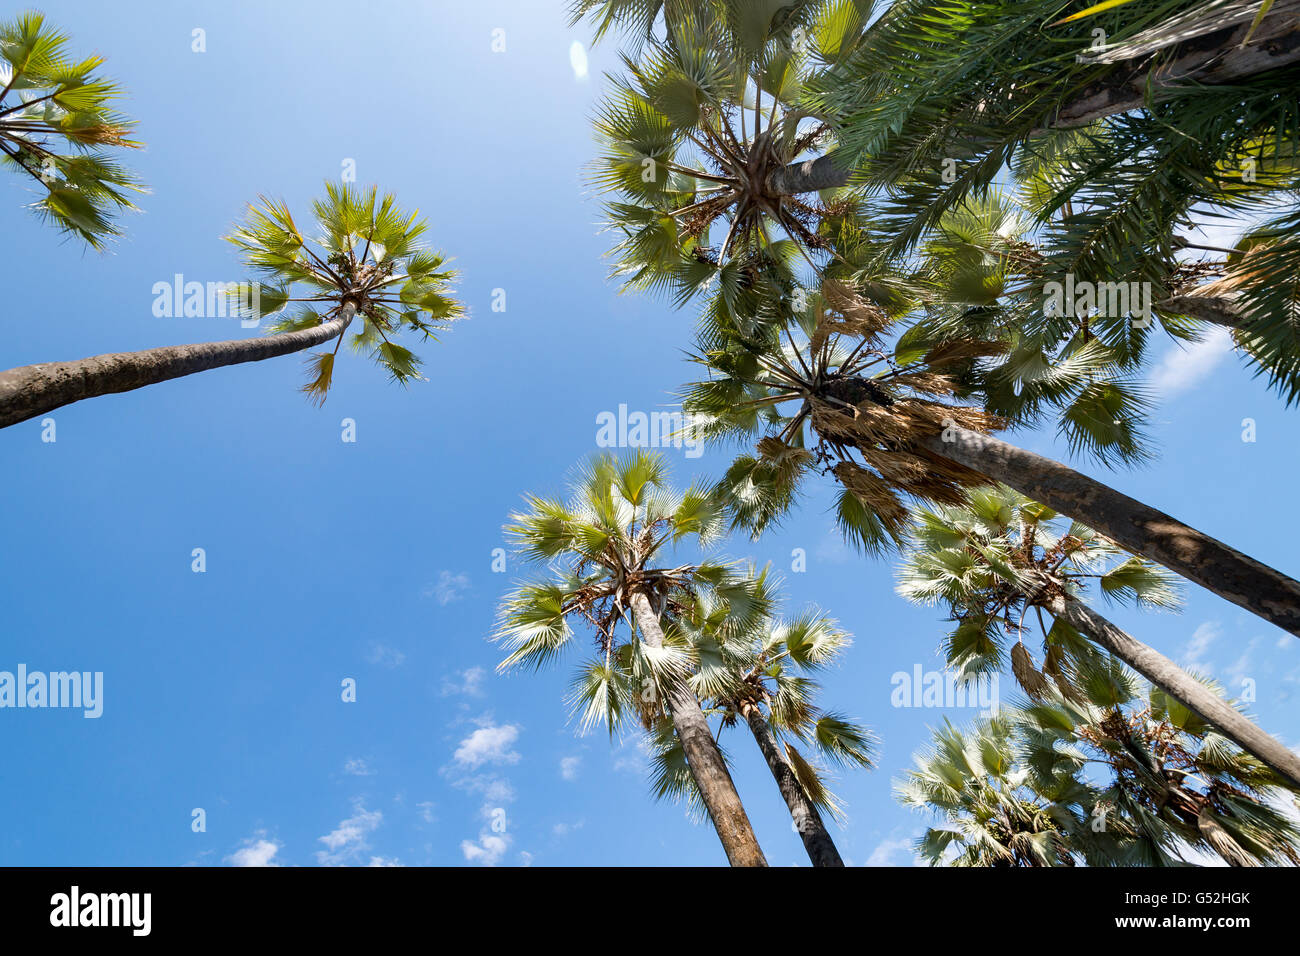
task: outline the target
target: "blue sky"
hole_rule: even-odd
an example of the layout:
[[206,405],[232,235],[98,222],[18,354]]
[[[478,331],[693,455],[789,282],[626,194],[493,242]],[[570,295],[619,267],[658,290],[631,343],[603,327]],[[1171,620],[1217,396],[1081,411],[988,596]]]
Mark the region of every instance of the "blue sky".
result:
[[[71,710],[1,710],[0,865],[719,864],[725,860],[711,831],[647,795],[643,755],[634,738],[577,737],[563,701],[570,670],[495,676],[499,652],[486,639],[517,566],[492,572],[503,521],[525,491],[559,492],[574,462],[594,452],[600,411],[663,409],[691,371],[682,358],[694,317],[608,284],[598,205],[582,182],[594,150],[588,120],[614,47],[590,52],[590,77],[578,78],[569,54],[586,29],[568,29],[561,3],[415,2],[334,3],[135,3],[124,6],[49,1],[42,9],[73,37],[73,50],[103,52],[148,145],[132,162],[151,187],[121,242],[103,256],[62,240],[23,209],[30,185],[8,176],[0,192],[0,242],[12,281],[0,367],[249,334],[234,319],[154,317],[152,285],[180,273],[199,282],[239,278],[234,249],[219,239],[259,192],[285,198],[297,213],[354,159],[358,181],[391,190],[430,219],[429,241],[454,257],[471,318],[422,352],[428,381],[403,392],[370,363],[345,355],[323,410],[303,400],[301,361],[292,357],[215,371],[58,410],[53,444],[37,420],[0,431],[0,592],[4,603],[1,669],[103,671],[104,715],[92,721]],[[939,667],[940,616],[894,596],[892,566],[850,554],[833,529],[824,485],[776,535],[726,546],[783,574],[789,608],[816,602],[855,635],[855,644],[826,679],[824,702],[865,722],[883,739],[879,769],[839,776],[849,819],[836,838],[849,861],[906,865],[925,819],[895,804],[891,785],[944,715],[965,722],[974,711],[893,708],[891,674]],[[1291,574],[1300,573],[1290,541],[1294,511],[1275,502],[1300,460],[1287,411],[1220,341],[1181,350],[1165,343],[1154,381],[1162,401],[1152,426],[1162,458],[1147,470],[1110,475],[1112,484]],[[1242,677],[1255,680],[1259,722],[1295,746],[1300,650],[1295,639],[1194,587],[1182,615],[1113,611],[1113,618],[1155,647],[1240,689]],[[775,786],[751,741],[730,737],[737,783],[772,865],[807,863]],[[720,473],[726,456],[668,452],[678,480]],[[1028,447],[1064,459],[1066,449],[1049,434],[1017,436]],[[807,551],[807,572],[791,572],[792,549]],[[356,442],[341,441],[343,418],[356,421]],[[356,702],[341,701],[343,679],[356,680]],[[193,549],[205,549],[206,572],[192,572]],[[206,53],[191,51],[194,29],[205,30]],[[1242,442],[1245,418],[1255,420],[1256,442]],[[195,807],[206,811],[206,831],[191,828]],[[505,52],[493,53],[493,30],[504,30]],[[505,291],[506,311],[491,310],[496,289]]]

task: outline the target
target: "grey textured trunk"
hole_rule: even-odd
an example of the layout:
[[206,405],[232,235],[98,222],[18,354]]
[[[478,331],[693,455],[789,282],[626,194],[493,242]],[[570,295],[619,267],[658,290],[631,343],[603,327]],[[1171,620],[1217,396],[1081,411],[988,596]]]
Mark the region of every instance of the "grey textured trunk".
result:
[[742,712],[769,767],[788,808],[797,831],[814,866],[843,867],[844,863],[814,804],[810,801],[799,782],[792,766],[781,751],[769,724],[757,706],[742,703]]
[[931,451],[975,470],[1093,528],[1128,551],[1147,558],[1300,637],[1300,583],[1295,580],[1182,523],[1060,463],[983,434],[954,426],[945,430],[951,441],[935,434],[918,442]]
[[78,401],[107,394],[122,392],[216,368],[251,362],[296,352],[331,340],[342,334],[356,313],[356,306],[349,301],[335,319],[312,328],[287,333],[218,342],[162,347],[134,352],[104,354],[69,362],[45,363],[0,371],[0,427],[6,427]]
[[[697,699],[683,680],[677,680],[669,689],[666,702],[667,709],[686,756],[690,771],[705,804],[731,866],[763,866],[767,865],[726,765]],[[631,599],[633,613],[647,644],[657,648],[663,646],[663,636],[658,617],[644,593],[634,593]]]
[[792,164],[772,170],[767,179],[767,190],[778,195],[790,195],[841,187],[847,184],[849,177],[849,169],[838,165],[838,158],[834,154]]
[[1050,613],[1122,660],[1156,686],[1194,711],[1226,737],[1300,787],[1300,756],[1269,735],[1215,693],[1193,678],[1164,655],[1137,640],[1083,603],[1057,595],[1044,606]]
[[1219,296],[1181,295],[1172,297],[1156,303],[1156,308],[1168,312],[1187,316],[1232,329],[1243,328],[1248,319],[1233,298]]
[[[1291,0],[1277,0],[1270,12],[1251,34],[1251,21],[1258,5],[1240,4],[1225,11],[1222,28],[1210,20],[1188,33],[1175,58],[1150,68],[1150,54],[1179,40],[1175,35],[1144,47],[1121,44],[1115,54],[1092,57],[1093,62],[1120,62],[1121,55],[1140,66],[1127,69],[1120,67],[1117,75],[1109,75],[1083,91],[1059,110],[1051,125],[1055,128],[1077,127],[1114,114],[1130,111],[1169,97],[1174,90],[1194,84],[1207,85],[1232,84],[1271,70],[1300,62],[1300,31],[1295,20],[1298,4]],[[1250,42],[1242,46],[1249,33]]]

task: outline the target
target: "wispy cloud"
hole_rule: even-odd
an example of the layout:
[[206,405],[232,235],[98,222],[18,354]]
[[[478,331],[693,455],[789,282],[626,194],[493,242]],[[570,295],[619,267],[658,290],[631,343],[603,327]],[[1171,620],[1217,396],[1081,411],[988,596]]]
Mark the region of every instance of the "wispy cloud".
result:
[[456,673],[456,679],[444,678],[442,684],[441,693],[443,697],[458,695],[478,697],[483,695],[483,683],[486,676],[485,668],[476,666]]
[[484,831],[480,833],[477,841],[465,840],[461,842],[461,849],[466,861],[485,866],[495,866],[508,850],[510,843],[510,837]]
[[1208,673],[1213,670],[1207,659],[1209,648],[1223,633],[1218,621],[1207,621],[1198,626],[1180,654],[1180,662],[1184,668]]
[[367,662],[390,668],[400,667],[405,661],[405,654],[401,651],[388,645],[373,642],[367,655]]
[[348,861],[360,857],[363,852],[370,849],[367,839],[379,826],[383,819],[381,811],[367,811],[360,800],[354,801],[353,816],[340,822],[334,830],[318,839],[327,849],[316,853],[317,862],[323,866],[345,865]]
[[454,574],[446,569],[439,572],[439,578],[437,582],[426,585],[422,590],[422,596],[435,598],[442,607],[461,598],[471,583],[468,575],[461,573]]
[[916,836],[909,837],[891,837],[884,840],[876,846],[866,861],[865,866],[879,867],[917,865],[917,859],[914,852],[913,846]]
[[577,780],[579,768],[581,763],[581,758],[577,756],[568,756],[561,759],[560,764],[560,772],[563,779],[567,781]]
[[243,846],[224,859],[233,867],[272,867],[281,865],[273,860],[284,845],[276,841],[267,839],[264,833],[259,831],[255,836],[244,841]]
[[355,776],[369,776],[374,775],[375,771],[370,767],[364,759],[358,758],[354,758],[346,761],[344,768],[344,773]]
[[456,764],[467,769],[475,769],[484,764],[515,764],[520,758],[520,754],[510,748],[519,737],[519,726],[508,724],[500,726],[489,724],[480,727],[461,741],[453,755]]
[[1231,353],[1232,341],[1229,331],[1222,328],[1213,328],[1201,341],[1184,344],[1180,343],[1171,346],[1154,368],[1150,377],[1150,387],[1165,399],[1171,398],[1195,386],[1208,377],[1224,358]]

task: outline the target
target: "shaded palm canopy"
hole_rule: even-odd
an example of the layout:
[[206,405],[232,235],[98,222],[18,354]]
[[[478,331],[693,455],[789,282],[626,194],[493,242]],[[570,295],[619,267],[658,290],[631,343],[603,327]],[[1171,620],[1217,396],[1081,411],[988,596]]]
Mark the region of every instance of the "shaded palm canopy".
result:
[[[993,281],[967,299],[975,331],[1020,329],[1021,350],[1067,356],[1096,336],[1132,368],[1140,364],[1150,313],[1135,331],[1129,309],[1087,306],[1043,314],[1043,287],[1046,282],[1146,283],[1159,327],[1179,338],[1216,325],[1230,328],[1236,343],[1289,402],[1300,396],[1300,249],[1295,150],[1300,114],[1294,91],[1300,83],[1300,4],[1243,0],[1133,0],[1068,8],[1038,0],[1014,2],[898,0],[884,11],[847,61],[814,78],[805,93],[807,107],[835,117],[843,164],[870,193],[876,225],[893,253],[912,249],[966,205],[984,205],[998,184],[1021,183],[1040,242],[1031,250],[994,231],[964,236],[966,258],[1019,273],[1028,294],[1007,296]],[[1231,249],[1204,244],[1200,226],[1262,219]],[[1189,249],[1212,254],[1192,261]]]
[[1002,485],[974,491],[963,505],[917,508],[905,558],[898,571],[898,592],[908,600],[922,605],[943,605],[955,627],[943,641],[947,664],[964,678],[1003,671],[1008,665],[1023,690],[1033,698],[1054,688],[1068,697],[1078,697],[1072,683],[1084,666],[1096,666],[1101,653],[1067,622],[1050,614],[1055,597],[1077,601],[1086,597],[1091,584],[1106,601],[1160,609],[1176,609],[1180,603],[1180,581],[1160,566],[1122,551],[1078,520],[1062,525],[1054,512]]
[[[625,26],[632,48],[623,54],[623,75],[611,78],[612,89],[599,106],[594,125],[603,150],[592,175],[597,188],[616,197],[607,204],[610,230],[616,234],[614,274],[632,286],[670,293],[680,303],[719,284],[732,288],[771,263],[800,257],[809,264],[821,264],[831,252],[831,234],[852,222],[860,210],[851,189],[821,193],[835,136],[829,123],[800,106],[800,94],[809,77],[848,56],[862,32],[870,5],[847,2],[739,2],[684,1],[661,4],[580,2],[574,17],[591,16],[601,33],[615,25]],[[662,12],[662,38],[653,26]]]
[[123,91],[98,73],[105,59],[97,55],[78,60],[68,55],[68,37],[47,24],[42,14],[30,11],[0,25],[0,151],[5,165],[34,181],[43,195],[30,206],[44,220],[97,249],[121,233],[114,220],[118,213],[134,208],[129,194],[144,191],[137,177],[118,162],[118,151],[140,147],[131,136],[134,124],[112,107]]
[[421,358],[396,340],[403,332],[431,342],[447,323],[466,315],[461,304],[450,296],[450,286],[457,276],[442,253],[421,248],[420,239],[428,227],[417,211],[406,212],[391,193],[326,182],[324,197],[312,203],[316,235],[304,236],[285,203],[262,197],[259,204],[250,205],[246,219],[226,238],[242,252],[245,264],[262,279],[256,316],[278,315],[293,303],[292,311],[277,317],[268,330],[277,333],[302,331],[342,320],[334,350],[313,355],[309,361],[311,379],[303,390],[317,402],[324,402],[333,380],[335,360],[353,316],[360,316],[361,328],[348,338],[351,350],[365,354],[390,374],[391,380],[404,386],[420,377]]
[[1164,866],[1224,863],[1233,866],[1293,865],[1300,861],[1300,829],[1297,825],[1296,787],[1213,731],[1193,713],[1155,688],[1146,688],[1114,658],[1089,665],[1072,698],[1053,693],[960,730],[945,722],[896,788],[901,803],[941,818],[916,843],[918,854],[933,866]]
[[[701,593],[678,609],[665,632],[667,645],[681,648],[690,664],[689,686],[726,730],[757,715],[791,769],[801,789],[814,806],[838,817],[842,807],[830,788],[825,769],[804,756],[799,747],[809,748],[822,763],[845,768],[872,768],[876,743],[875,735],[841,712],[824,710],[817,704],[821,689],[817,673],[835,664],[852,641],[834,620],[812,607],[788,619],[774,617],[773,587],[766,574],[751,574],[753,608],[747,602],[738,615],[733,602],[723,602],[715,594]],[[701,806],[680,747],[662,722],[648,723],[655,734],[654,792],[657,797],[687,798],[694,807]]]

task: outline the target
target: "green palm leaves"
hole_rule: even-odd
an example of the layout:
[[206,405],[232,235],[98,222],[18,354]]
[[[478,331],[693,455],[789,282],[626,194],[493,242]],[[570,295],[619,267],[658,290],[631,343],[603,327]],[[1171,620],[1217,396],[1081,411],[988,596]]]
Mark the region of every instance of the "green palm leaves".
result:
[[964,732],[948,723],[934,733],[933,748],[916,756],[916,766],[896,789],[902,804],[931,812],[945,824],[928,830],[916,844],[917,853],[931,865],[974,866],[1046,866],[1073,865],[1072,848],[1067,835],[1080,830],[1087,817],[1069,804],[1058,802],[1059,792],[1048,788],[1046,794],[1025,786],[1028,773],[1016,766],[1010,719],[1002,715]]
[[899,799],[906,805],[937,814],[944,822],[918,840],[917,849],[930,864],[1044,866],[1083,863],[1094,866],[1181,865],[1209,855],[1235,866],[1295,864],[1300,857],[1300,833],[1287,806],[1297,788],[1222,737],[1191,712],[1155,689],[1149,690],[1113,660],[1088,687],[1087,696],[1070,698],[1055,693],[962,731],[947,725],[934,734],[933,748],[917,757],[917,765],[898,786]]
[[633,593],[650,594],[661,613],[676,607],[692,592],[712,589],[725,596],[746,588],[722,564],[706,561],[676,564],[664,562],[673,545],[688,537],[707,547],[726,529],[720,504],[707,488],[693,487],[681,493],[670,490],[662,457],[639,452],[621,458],[599,455],[579,470],[569,501],[528,497],[526,510],[513,515],[507,529],[525,560],[549,565],[548,573],[514,590],[503,602],[496,638],[508,651],[499,668],[540,667],[551,662],[571,643],[575,621],[594,632],[596,654],[574,678],[572,702],[583,730],[602,722],[613,732],[627,715],[659,712],[666,682],[685,674],[685,660],[679,647],[654,648],[641,639],[632,611]]
[[40,13],[27,13],[0,25],[0,148],[6,165],[38,181],[46,195],[31,206],[41,217],[97,249],[120,232],[112,220],[119,211],[134,208],[127,194],[144,191],[133,174],[117,163],[112,150],[139,147],[130,137],[132,122],[110,108],[121,92],[116,85],[96,74],[104,59],[95,55],[82,61],[68,59],[66,36],[48,27]]
[[[1290,48],[1294,15],[1246,1],[1136,0],[1052,23],[1060,8],[1040,1],[935,3],[898,2],[874,25],[851,62],[816,77],[807,102],[838,119],[843,151],[859,160],[861,178],[877,196],[878,224],[896,254],[911,249],[948,214],[982,200],[1010,169],[1033,172],[1032,215],[1042,228],[1037,280],[1097,283],[1145,283],[1168,331],[1186,335],[1188,317],[1217,323],[1214,297],[1229,300],[1239,341],[1288,402],[1300,395],[1295,274],[1300,255],[1294,190],[1300,181],[1294,150],[1300,119],[1292,89],[1300,69],[1295,55],[1256,56],[1266,30]],[[1249,265],[1239,256],[1193,265],[1181,253],[1203,223],[1270,217],[1268,252]],[[1087,331],[1073,314],[1056,318],[1056,342]],[[1215,290],[1203,266],[1227,284]]]
[[[1176,577],[1156,564],[1125,553],[1076,520],[1062,527],[1054,512],[1002,485],[972,491],[966,504],[917,509],[909,550],[899,571],[898,593],[917,604],[946,606],[956,626],[944,641],[948,664],[967,676],[995,673],[1010,663],[1014,676],[1031,697],[1048,693],[1053,682],[1058,691],[1076,699],[1102,660],[1099,653],[1065,621],[1044,622],[1041,605],[1055,595],[1078,598],[1092,582],[1108,600],[1162,608],[1176,607],[1180,601]],[[1041,639],[1043,664],[1037,667],[1024,641],[1030,633]]]
[[980,409],[946,400],[957,396],[961,381],[952,375],[991,349],[979,343],[951,343],[900,360],[884,339],[894,320],[887,310],[856,293],[847,283],[826,278],[819,293],[800,293],[801,301],[777,302],[784,316],[769,305],[764,314],[739,325],[719,308],[706,315],[695,360],[709,370],[711,378],[688,387],[683,405],[706,436],[757,438],[756,455],[739,456],[721,483],[734,503],[735,523],[756,534],[775,521],[795,500],[800,479],[817,466],[832,471],[842,486],[836,516],[847,537],[868,552],[879,553],[897,546],[904,537],[910,498],[956,503],[963,500],[963,489],[987,481],[982,476],[910,442],[918,437],[938,435],[951,424],[986,432],[1003,424]]
[[[650,35],[635,58],[624,55],[625,73],[598,109],[595,125],[603,150],[592,176],[597,187],[618,197],[607,206],[611,229],[618,234],[615,274],[632,286],[671,293],[681,303],[718,281],[736,283],[759,267],[800,255],[811,257],[830,249],[832,224],[855,208],[854,198],[799,198],[776,180],[789,164],[825,151],[830,142],[830,126],[795,106],[807,73],[848,52],[863,23],[858,4],[840,2],[668,3],[662,41]],[[648,26],[659,12],[659,4],[582,4],[578,11],[596,9],[601,28],[620,20]]]
[[[400,385],[419,378],[420,358],[396,340],[404,331],[428,342],[451,321],[465,316],[463,307],[450,296],[450,286],[456,277],[442,254],[423,249],[418,242],[428,226],[416,213],[403,211],[392,194],[326,182],[326,196],[312,204],[317,236],[305,237],[285,204],[264,197],[249,209],[247,219],[226,238],[242,251],[245,263],[266,281],[260,287],[257,318],[278,313],[294,302],[294,311],[273,323],[272,332],[298,331],[343,318],[345,327],[355,314],[362,318],[362,328],[349,339],[353,350],[366,353]],[[310,360],[311,380],[303,390],[318,403],[324,402],[333,379],[335,358],[344,336],[341,332],[333,352],[315,354]]]

